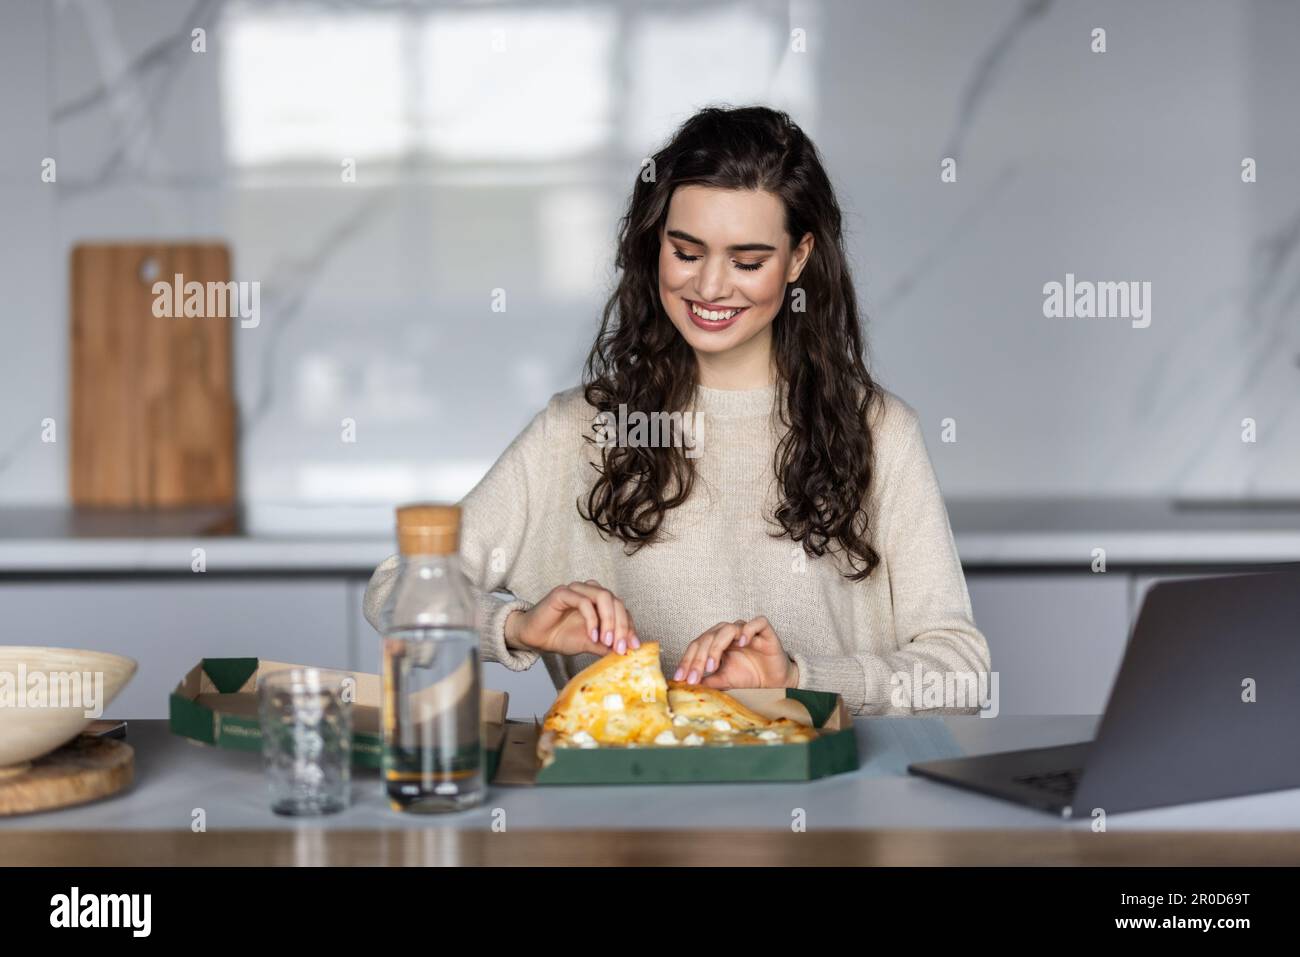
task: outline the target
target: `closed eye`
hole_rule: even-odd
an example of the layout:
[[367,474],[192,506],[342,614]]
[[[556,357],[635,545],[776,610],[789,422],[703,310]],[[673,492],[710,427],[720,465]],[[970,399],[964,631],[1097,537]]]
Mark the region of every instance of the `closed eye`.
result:
[[[746,271],[755,271],[763,267],[763,262],[753,263],[742,263],[733,261],[733,264],[739,269]],[[675,257],[684,262],[694,262],[702,258],[697,255],[687,255],[678,249],[674,249],[673,253]]]

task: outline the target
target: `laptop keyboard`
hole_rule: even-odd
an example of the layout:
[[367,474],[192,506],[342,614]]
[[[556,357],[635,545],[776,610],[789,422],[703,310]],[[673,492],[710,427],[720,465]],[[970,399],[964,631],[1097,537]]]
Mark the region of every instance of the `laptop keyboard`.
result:
[[1071,796],[1077,788],[1082,769],[1069,769],[1019,777],[1012,779],[1017,783],[1065,797]]

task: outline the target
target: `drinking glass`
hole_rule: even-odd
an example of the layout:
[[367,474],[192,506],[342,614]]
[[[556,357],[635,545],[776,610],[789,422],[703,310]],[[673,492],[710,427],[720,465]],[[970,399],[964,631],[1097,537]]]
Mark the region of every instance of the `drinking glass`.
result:
[[350,675],[313,668],[296,668],[273,672],[259,678],[259,714],[262,731],[263,759],[274,813],[293,816],[331,814],[349,806],[352,751],[352,706],[356,680]]

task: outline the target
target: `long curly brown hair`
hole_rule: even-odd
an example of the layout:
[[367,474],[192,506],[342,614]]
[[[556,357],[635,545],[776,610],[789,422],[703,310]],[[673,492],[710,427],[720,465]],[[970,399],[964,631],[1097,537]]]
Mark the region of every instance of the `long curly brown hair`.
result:
[[[684,122],[653,159],[652,176],[639,175],[620,225],[615,265],[621,276],[603,311],[601,327],[585,364],[585,400],[599,412],[616,413],[621,403],[632,410],[686,410],[698,381],[695,354],[663,310],[657,284],[660,234],[674,189],[685,184],[772,192],[784,202],[786,230],[793,248],[806,233],[813,234],[814,247],[798,281],[806,310],[792,309],[796,287],[789,287],[771,329],[784,430],[773,465],[783,497],[772,517],[781,527],[770,534],[800,542],[808,555],[821,556],[837,548],[847,560],[846,578],[865,580],[881,560],[870,544],[866,501],[875,463],[866,410],[878,389],[867,369],[854,287],[844,248],[841,211],[814,144],[785,112],[754,106],[737,108],[706,107]],[[666,513],[688,500],[695,478],[692,462],[679,447],[616,446],[603,443],[595,481],[578,512],[606,535],[623,540],[630,553],[657,540]]]

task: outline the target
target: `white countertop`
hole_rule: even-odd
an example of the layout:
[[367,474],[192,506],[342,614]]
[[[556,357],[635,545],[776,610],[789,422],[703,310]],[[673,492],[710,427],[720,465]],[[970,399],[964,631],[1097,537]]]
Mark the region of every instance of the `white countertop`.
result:
[[[911,753],[919,738],[883,762],[872,751],[871,718],[855,718],[861,766],[857,771],[804,782],[730,784],[492,787],[483,807],[439,818],[441,826],[478,829],[490,826],[495,809],[504,810],[513,828],[571,828],[575,829],[746,828],[789,830],[791,807],[804,807],[810,825],[819,829],[936,828],[1091,829],[1090,819],[1072,820],[906,774],[906,764],[934,756],[928,753]],[[253,828],[420,829],[429,826],[427,817],[390,811],[381,795],[377,771],[358,771],[354,776],[350,809],[328,817],[293,820],[277,817],[270,810],[259,754],[202,746],[170,733],[164,720],[129,721],[127,739],[136,751],[136,781],[131,790],[116,798],[79,807],[0,820],[0,830],[190,829],[195,807],[205,809],[209,829]],[[1233,830],[1294,829],[1300,826],[1300,791],[1290,790],[1110,815],[1107,830]],[[964,716],[922,720],[942,720],[960,753],[974,754],[1087,741],[1095,731],[1096,716],[1001,716],[991,719]]]
[[[259,505],[239,511],[215,508],[159,512],[92,510],[52,507],[0,507],[0,575],[107,573],[188,574],[196,547],[203,549],[208,573],[263,571],[367,574],[394,549],[391,506],[337,506]],[[1300,561],[1300,503],[1278,503],[1270,507],[1208,503],[1181,504],[1165,499],[950,499],[947,504],[959,554],[967,570],[1030,567],[1088,569],[1093,548],[1105,547],[1108,567],[1229,565]]]

